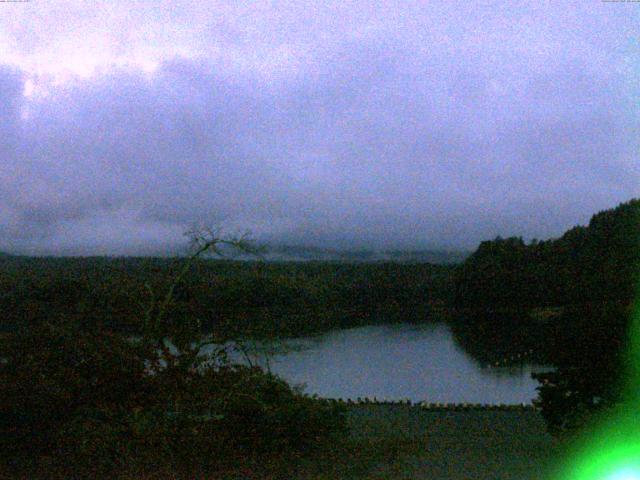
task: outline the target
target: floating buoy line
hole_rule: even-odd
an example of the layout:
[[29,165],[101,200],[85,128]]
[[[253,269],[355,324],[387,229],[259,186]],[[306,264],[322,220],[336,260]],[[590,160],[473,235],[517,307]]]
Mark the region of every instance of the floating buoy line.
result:
[[393,400],[379,400],[375,397],[371,398],[365,397],[363,398],[359,397],[355,399],[348,398],[324,399],[324,401],[344,405],[357,405],[404,406],[426,410],[435,411],[467,411],[490,410],[494,411],[499,410],[538,410],[537,405],[530,403],[508,404],[455,403],[427,402],[422,401],[418,402],[413,402],[409,399]]

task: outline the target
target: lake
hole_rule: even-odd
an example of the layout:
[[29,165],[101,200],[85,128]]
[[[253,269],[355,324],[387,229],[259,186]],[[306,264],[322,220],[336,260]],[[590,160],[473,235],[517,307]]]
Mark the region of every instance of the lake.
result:
[[[525,364],[514,367],[487,368],[482,366],[469,356],[455,341],[447,325],[439,324],[421,325],[407,324],[371,326],[332,331],[318,337],[284,340],[277,344],[256,345],[251,356],[253,360],[292,384],[305,384],[305,392],[329,398],[375,397],[379,400],[394,400],[409,399],[414,402],[422,401],[438,403],[482,403],[499,404],[530,403],[536,396],[537,382],[530,377],[532,372],[545,370],[545,367]],[[263,355],[264,350],[271,353],[267,356]]]

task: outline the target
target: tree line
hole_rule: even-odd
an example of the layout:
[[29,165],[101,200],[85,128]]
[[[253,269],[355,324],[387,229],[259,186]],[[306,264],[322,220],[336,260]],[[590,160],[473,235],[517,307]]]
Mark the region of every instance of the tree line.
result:
[[[173,290],[174,299],[167,314],[177,322],[187,322],[197,317],[205,331],[222,330],[258,335],[295,336],[321,332],[334,328],[409,319],[424,321],[433,305],[441,304],[446,297],[451,266],[425,264],[296,262],[276,263],[218,260],[199,258],[190,264],[189,272]],[[32,325],[44,317],[59,316],[75,316],[95,326],[99,325],[119,331],[136,333],[140,311],[155,295],[168,289],[182,264],[180,259],[146,258],[59,258],[3,257],[0,261],[0,309],[3,313],[0,330],[9,331],[21,322]]]
[[633,299],[640,266],[638,248],[638,218],[640,207],[640,200],[631,200],[614,209],[603,211],[594,215],[587,226],[576,226],[557,239],[542,241],[533,240],[527,245],[521,237],[501,238],[482,242],[478,248],[455,272],[455,304],[463,308],[496,310],[524,309],[605,302],[630,303]]

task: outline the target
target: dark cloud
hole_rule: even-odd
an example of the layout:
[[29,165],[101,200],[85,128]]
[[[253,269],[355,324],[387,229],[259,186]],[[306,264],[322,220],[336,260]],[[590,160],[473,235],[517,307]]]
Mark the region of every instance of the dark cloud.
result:
[[[383,21],[368,11],[369,30],[316,26],[317,40],[291,17],[281,18],[290,36],[267,23],[256,28],[269,38],[256,38],[238,25],[217,28],[215,22],[208,25],[228,49],[226,54],[164,57],[153,74],[131,65],[111,66],[86,77],[73,76],[55,84],[16,68],[0,67],[0,216],[0,248],[16,251],[60,253],[126,253],[173,246],[192,223],[208,223],[234,230],[251,229],[258,240],[344,247],[472,247],[480,240],[500,234],[545,238],[587,219],[591,213],[637,195],[638,168],[637,157],[637,86],[630,82],[628,40],[622,32],[629,21],[617,13],[610,25],[600,24],[586,12],[576,18],[549,6],[559,19],[546,18],[544,9],[485,11],[477,25],[457,11],[449,19],[427,12]],[[26,81],[40,81],[35,94],[23,96]],[[568,18],[576,28],[566,30],[560,23]],[[260,55],[250,54],[252,41]]]

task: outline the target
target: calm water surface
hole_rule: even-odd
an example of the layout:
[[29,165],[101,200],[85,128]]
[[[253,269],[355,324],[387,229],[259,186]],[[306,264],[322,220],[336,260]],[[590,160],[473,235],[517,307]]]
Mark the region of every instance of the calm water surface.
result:
[[458,403],[462,402],[483,403],[529,403],[536,395],[537,382],[531,378],[531,373],[545,368],[529,365],[498,368],[483,368],[462,350],[455,342],[447,325],[401,325],[372,326],[334,331],[317,337],[284,341],[277,345],[256,346],[257,351],[266,350],[271,352],[267,357],[260,353],[254,353],[254,360],[292,384],[305,384],[305,392],[331,398],[375,397],[379,399]]

